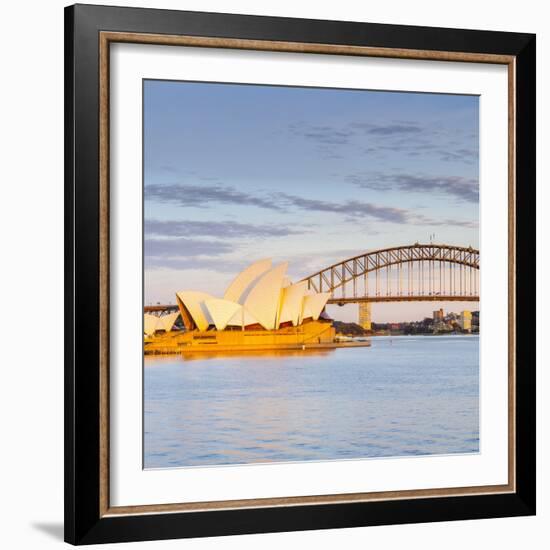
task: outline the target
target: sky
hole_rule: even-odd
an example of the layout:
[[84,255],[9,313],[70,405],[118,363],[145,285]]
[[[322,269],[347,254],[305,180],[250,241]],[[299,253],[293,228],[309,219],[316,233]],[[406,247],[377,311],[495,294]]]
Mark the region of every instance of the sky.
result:
[[[434,242],[478,248],[479,105],[477,96],[298,87],[144,80],[144,281],[145,303],[174,303],[177,290],[200,290],[221,297],[234,276],[252,262],[264,258],[289,262],[289,275],[294,282],[329,265],[369,250],[428,241],[432,234]],[[378,322],[417,320],[429,315],[441,305],[450,310],[477,309],[477,303],[416,303],[373,304],[372,319]],[[329,313],[338,320],[357,321],[357,305],[330,306]]]

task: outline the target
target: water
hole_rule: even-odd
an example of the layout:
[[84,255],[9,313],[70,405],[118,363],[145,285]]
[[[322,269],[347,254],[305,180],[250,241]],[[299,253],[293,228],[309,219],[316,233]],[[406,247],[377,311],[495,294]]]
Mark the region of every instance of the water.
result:
[[196,355],[192,358],[171,356],[146,358],[144,372],[144,467],[154,468],[296,461],[310,461],[479,452],[479,340],[477,336],[374,337],[370,348],[344,348],[320,352],[273,353],[210,356]]

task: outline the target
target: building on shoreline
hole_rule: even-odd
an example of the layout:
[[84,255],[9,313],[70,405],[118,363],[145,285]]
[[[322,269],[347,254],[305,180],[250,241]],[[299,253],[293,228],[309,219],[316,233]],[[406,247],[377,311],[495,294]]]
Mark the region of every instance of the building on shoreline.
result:
[[198,330],[203,331],[214,329],[219,331],[240,329],[245,330],[273,330],[300,325],[307,320],[317,321],[321,315],[330,296],[329,292],[319,293],[308,290],[306,282],[291,283],[286,274],[288,262],[273,266],[270,258],[256,262],[237,275],[225,292],[223,298],[218,298],[203,292],[191,290],[180,291],[176,293],[177,304],[185,327],[188,331]]
[[[181,317],[185,330],[155,335],[155,328],[163,317],[145,320],[145,353],[180,353],[199,351],[217,351],[328,348],[343,346],[337,341],[332,321],[325,313],[325,307],[330,296],[328,292],[318,293],[308,289],[306,282],[291,283],[286,274],[288,262],[273,266],[271,259],[257,261],[245,269],[233,280],[221,298],[197,290],[185,290],[175,293],[179,312],[174,316]],[[353,342],[349,346],[370,344]]]
[[434,323],[443,321],[445,316],[443,308],[438,309],[440,310],[434,310],[433,313],[433,319]]
[[456,333],[479,334],[479,311],[463,311],[459,314],[452,312],[444,314],[442,309],[434,311],[433,317],[427,317],[419,321],[413,321],[393,323],[372,323],[372,329],[375,334],[404,334],[408,335],[415,334],[451,334]]
[[460,328],[461,326],[462,331],[467,332],[472,332],[472,312],[466,310],[461,312],[459,320]]
[[174,312],[164,315],[157,315],[146,313],[144,315],[143,331],[145,336],[152,336],[156,334],[170,332],[174,329],[180,315],[179,312]]

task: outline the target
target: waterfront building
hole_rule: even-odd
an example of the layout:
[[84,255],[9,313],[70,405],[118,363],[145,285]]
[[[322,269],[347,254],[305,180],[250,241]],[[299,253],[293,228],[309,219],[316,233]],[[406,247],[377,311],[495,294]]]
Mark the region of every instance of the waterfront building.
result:
[[162,332],[168,332],[172,331],[177,320],[180,314],[179,311],[160,316],[147,313],[144,314],[144,319],[143,328],[145,336],[150,336]]
[[176,316],[180,317],[186,330],[169,332],[158,335],[154,318],[147,317],[145,324],[146,337],[144,350],[145,354],[166,353],[229,352],[241,350],[252,351],[280,350],[331,349],[336,347],[369,346],[371,342],[365,341],[338,343],[332,321],[325,312],[325,307],[330,296],[330,292],[318,292],[308,289],[307,282],[301,281],[293,284],[286,275],[288,263],[273,266],[271,260],[261,260],[248,267],[233,280],[221,298],[196,290],[184,290],[176,292],[176,300],[179,311]]
[[257,261],[245,269],[229,285],[221,299],[200,291],[190,290],[176,292],[177,303],[185,328],[189,331],[197,330],[205,331],[212,327],[219,331],[238,328],[243,330],[254,329],[274,330],[290,326],[298,326],[307,320],[317,321],[321,315],[330,296],[328,292],[318,293],[308,290],[306,282],[291,283],[286,274],[289,263],[285,262],[273,267],[270,259]]
[[433,313],[433,319],[434,323],[441,322],[444,320],[444,311],[441,307],[439,310],[434,310]]
[[473,311],[472,314],[472,332],[475,333],[479,333],[479,324],[480,322],[479,311]]
[[459,319],[459,324],[461,329],[466,332],[471,332],[472,330],[472,313],[466,310],[461,312]]
[[301,350],[320,349],[329,350],[338,347],[370,347],[369,340],[341,342],[336,339],[336,333],[332,320],[324,310],[330,296],[330,292],[316,292],[308,288],[307,281],[292,283],[286,275],[288,262],[273,266],[271,260],[261,260],[248,267],[233,280],[221,298],[196,290],[183,290],[176,293],[178,311],[174,314],[179,323],[180,316],[185,330],[167,330],[170,321],[147,314],[144,323],[144,354],[187,354],[245,351],[261,352],[273,350]]

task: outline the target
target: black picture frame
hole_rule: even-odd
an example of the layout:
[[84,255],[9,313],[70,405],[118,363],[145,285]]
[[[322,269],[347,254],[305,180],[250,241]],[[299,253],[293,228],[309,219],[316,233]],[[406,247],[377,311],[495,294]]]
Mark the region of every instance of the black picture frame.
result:
[[[65,541],[74,544],[83,544],[301,530],[532,515],[536,512],[535,465],[535,215],[535,36],[531,34],[332,21],[84,5],[76,5],[65,8],[65,412]],[[514,301],[515,313],[516,370],[514,419],[516,434],[515,459],[516,491],[511,493],[323,504],[128,515],[102,515],[100,511],[100,299],[100,228],[99,69],[100,59],[99,36],[101,31],[193,36],[430,51],[460,52],[514,56],[515,69],[515,204],[516,280]]]

